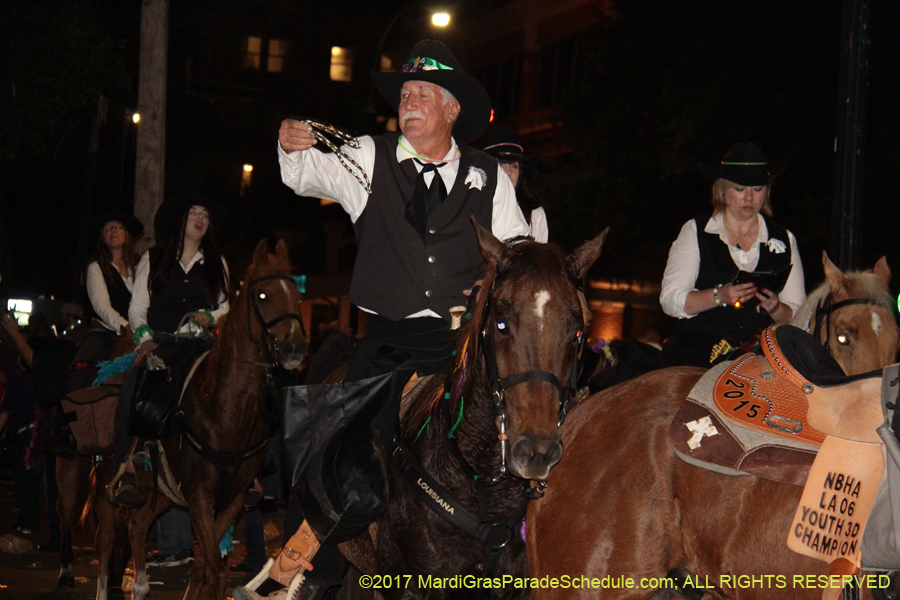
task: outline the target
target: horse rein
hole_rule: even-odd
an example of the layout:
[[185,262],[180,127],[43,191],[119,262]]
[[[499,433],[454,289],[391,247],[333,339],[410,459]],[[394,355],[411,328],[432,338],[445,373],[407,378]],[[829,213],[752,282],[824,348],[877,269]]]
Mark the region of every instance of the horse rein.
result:
[[813,335],[816,339],[821,339],[822,325],[824,321],[826,337],[823,345],[830,354],[831,313],[843,307],[854,305],[881,305],[882,303],[874,299],[853,298],[832,304],[834,294],[830,293],[821,301],[817,305],[815,313],[815,324]]

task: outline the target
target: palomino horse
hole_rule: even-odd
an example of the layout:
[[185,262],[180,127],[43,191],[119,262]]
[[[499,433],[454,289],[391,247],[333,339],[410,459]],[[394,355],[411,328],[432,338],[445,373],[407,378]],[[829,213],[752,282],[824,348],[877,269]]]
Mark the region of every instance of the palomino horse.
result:
[[[370,574],[397,575],[409,585],[380,589],[385,598],[435,598],[460,597],[461,589],[420,589],[418,576],[431,577],[525,575],[527,563],[520,527],[526,504],[533,495],[532,480],[544,481],[562,453],[558,429],[570,387],[577,378],[586,322],[576,286],[599,255],[608,229],[566,258],[557,247],[528,241],[506,246],[476,224],[479,243],[488,268],[470,316],[460,329],[454,360],[445,370],[419,383],[404,397],[401,418],[401,442],[391,459],[387,512],[378,521],[374,564],[355,564]],[[455,522],[441,518],[453,511]],[[347,578],[344,589],[358,586]]]
[[[272,371],[278,364],[287,369],[297,369],[305,356],[308,342],[299,315],[301,295],[291,277],[287,249],[283,241],[279,241],[274,255],[267,253],[266,240],[258,244],[238,295],[222,325],[213,348],[187,384],[180,403],[181,432],[162,441],[163,450],[189,510],[195,540],[190,582],[184,598],[204,598],[219,600],[225,597],[226,567],[220,556],[219,543],[244,506],[248,488],[262,466],[272,423],[265,402]],[[171,499],[161,496],[132,511],[129,521],[135,576],[133,591],[135,600],[143,600],[149,591],[144,552],[147,531],[156,516],[171,505]]]
[[[594,395],[573,409],[563,431],[564,455],[549,477],[545,497],[529,506],[527,534],[531,577],[581,577],[607,579],[603,588],[533,589],[534,598],[568,598],[583,597],[627,599],[669,598],[672,590],[639,585],[644,577],[649,584],[672,573],[699,575],[701,583],[711,582],[712,588],[686,591],[686,597],[758,599],[819,599],[823,592],[821,585],[806,589],[793,585],[793,574],[828,575],[828,565],[788,550],[785,540],[803,488],[753,476],[729,476],[692,465],[676,457],[669,440],[670,424],[684,399],[705,371],[695,368],[671,368],[652,372]],[[859,294],[878,301],[858,311],[851,306],[832,313],[832,352],[843,336],[852,336],[854,352],[882,358],[880,363],[855,362],[847,363],[881,368],[892,362],[899,338],[885,284],[890,272],[881,260],[876,273],[839,275],[828,269],[834,304]],[[722,575],[771,576],[768,585],[720,586]],[[787,586],[778,586],[776,576],[786,576]],[[877,335],[860,334],[867,328]],[[633,588],[623,584],[631,577]]]
[[[890,343],[895,331],[895,322],[891,313],[883,310],[891,301],[887,288],[891,276],[890,269],[884,256],[877,261],[872,272],[844,274],[834,265],[823,250],[823,262],[826,280],[810,294],[790,323],[809,332],[821,341],[847,374],[863,373],[881,368],[894,362],[898,345]],[[880,306],[882,310],[874,310],[873,306]]]

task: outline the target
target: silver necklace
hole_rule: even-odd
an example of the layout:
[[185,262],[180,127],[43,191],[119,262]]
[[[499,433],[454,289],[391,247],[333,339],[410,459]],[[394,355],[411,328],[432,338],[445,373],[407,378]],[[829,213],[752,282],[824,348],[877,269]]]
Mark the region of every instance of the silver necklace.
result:
[[312,127],[312,132],[318,141],[322,142],[328,149],[334,153],[341,164],[360,184],[368,194],[372,193],[370,180],[366,172],[354,159],[344,152],[341,148],[332,138],[353,148],[357,149],[361,147],[359,140],[347,132],[324,122],[308,119],[303,121]]

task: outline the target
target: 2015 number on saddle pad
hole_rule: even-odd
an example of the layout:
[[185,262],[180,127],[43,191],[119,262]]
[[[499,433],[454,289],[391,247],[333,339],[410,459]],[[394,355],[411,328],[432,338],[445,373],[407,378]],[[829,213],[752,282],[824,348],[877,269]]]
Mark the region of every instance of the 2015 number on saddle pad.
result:
[[732,422],[767,434],[802,441],[818,448],[824,440],[825,434],[811,427],[807,420],[808,401],[801,390],[784,380],[763,356],[747,354],[735,360],[721,375],[714,386],[714,400],[721,415]]

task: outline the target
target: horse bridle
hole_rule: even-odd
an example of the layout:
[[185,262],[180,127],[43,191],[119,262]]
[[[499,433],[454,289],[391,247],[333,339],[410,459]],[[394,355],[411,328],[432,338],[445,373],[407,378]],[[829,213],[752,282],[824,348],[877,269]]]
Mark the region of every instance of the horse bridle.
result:
[[[541,381],[551,384],[557,391],[559,398],[558,426],[562,425],[568,411],[571,407],[569,401],[569,391],[577,386],[584,363],[583,352],[585,344],[584,328],[577,330],[574,342],[574,360],[569,385],[564,387],[557,376],[552,372],[536,369],[521,372],[501,378],[498,371],[494,341],[496,327],[491,327],[488,334],[488,326],[494,311],[493,294],[498,284],[508,272],[497,275],[488,293],[483,312],[480,336],[481,353],[484,359],[485,370],[492,389],[492,400],[498,415],[499,436],[501,441],[501,464],[499,478],[507,475],[507,463],[506,456],[508,441],[506,433],[506,414],[504,398],[505,390],[522,383],[530,381]],[[578,290],[578,283],[567,276]]]
[[[293,320],[298,321],[304,341],[308,341],[308,336],[302,318],[294,312],[285,313],[267,322],[262,315],[257,302],[258,298],[254,293],[254,288],[260,283],[272,280],[280,280],[289,281],[291,285],[295,285],[293,278],[287,275],[270,275],[250,280],[245,291],[248,295],[247,310],[247,322],[251,340],[256,347],[262,351],[271,365],[277,364],[278,341],[275,335],[271,332],[271,328],[286,320]],[[262,331],[259,342],[255,339],[253,334],[251,309]]]
[[882,303],[875,299],[853,298],[833,303],[833,295],[830,291],[827,296],[817,304],[815,314],[815,323],[813,335],[816,339],[821,339],[821,329],[824,322],[826,335],[824,345],[825,349],[831,352],[830,345],[831,321],[831,313],[843,307],[854,305],[879,305]]

